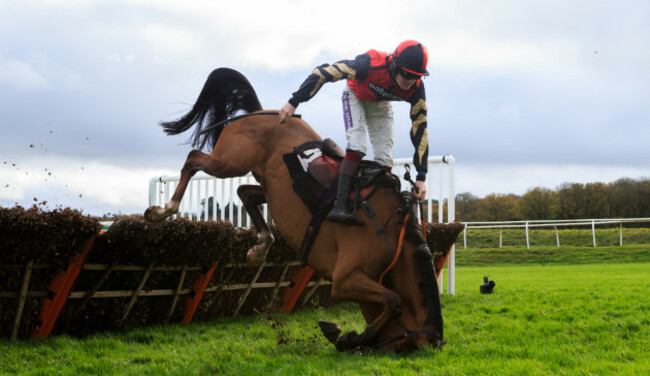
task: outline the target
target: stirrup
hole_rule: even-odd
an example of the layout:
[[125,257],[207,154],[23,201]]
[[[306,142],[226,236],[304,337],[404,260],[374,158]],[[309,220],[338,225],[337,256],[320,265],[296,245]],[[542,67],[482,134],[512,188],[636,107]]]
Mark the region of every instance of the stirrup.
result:
[[331,221],[342,224],[362,226],[366,223],[358,217],[353,213],[348,213],[342,210],[338,210],[334,207],[329,213],[326,218]]

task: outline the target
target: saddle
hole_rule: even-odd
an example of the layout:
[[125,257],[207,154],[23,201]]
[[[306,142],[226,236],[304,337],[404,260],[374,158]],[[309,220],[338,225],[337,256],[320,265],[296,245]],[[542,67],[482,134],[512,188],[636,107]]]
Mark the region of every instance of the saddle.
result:
[[[309,252],[322,223],[333,205],[338,185],[338,165],[344,157],[344,151],[331,139],[326,139],[322,141],[316,140],[307,142],[295,148],[293,152],[285,154],[283,158],[293,181],[293,189],[309,209],[313,215],[303,239],[301,247],[301,257],[303,265],[307,264]],[[349,199],[354,205],[362,207],[377,228],[375,217],[367,201],[378,189],[387,188],[400,191],[400,182],[397,177],[389,173],[384,166],[372,161],[362,161],[358,170],[352,180]]]
[[[307,142],[295,148],[293,152],[285,154],[283,158],[293,180],[293,189],[314,215],[320,206],[331,206],[334,200],[338,178],[338,166],[346,154],[332,139],[326,139],[322,141],[316,140]],[[352,181],[349,200],[358,203],[368,199],[378,188],[391,188],[399,191],[400,187],[399,179],[387,171],[385,167],[373,161],[362,161],[359,168]]]

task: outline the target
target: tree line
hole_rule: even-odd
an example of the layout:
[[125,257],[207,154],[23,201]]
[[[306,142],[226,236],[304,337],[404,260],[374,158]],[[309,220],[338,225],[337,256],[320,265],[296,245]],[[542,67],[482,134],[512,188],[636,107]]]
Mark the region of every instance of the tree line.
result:
[[[564,183],[554,190],[546,188],[538,187],[529,190],[523,195],[491,193],[483,198],[479,198],[468,192],[461,193],[456,196],[456,220],[464,222],[491,221],[540,220],[619,218],[645,218],[650,217],[650,178],[633,179],[629,178],[623,178],[611,183]],[[433,209],[438,210],[435,204]]]

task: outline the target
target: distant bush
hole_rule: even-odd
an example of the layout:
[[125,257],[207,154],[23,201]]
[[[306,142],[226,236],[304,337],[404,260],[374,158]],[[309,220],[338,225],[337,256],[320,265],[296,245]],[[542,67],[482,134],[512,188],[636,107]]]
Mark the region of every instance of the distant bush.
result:
[[644,177],[637,179],[622,178],[612,183],[564,183],[554,190],[538,187],[531,189],[522,196],[511,194],[502,194],[492,193],[480,199],[468,192],[460,193],[456,196],[456,219],[463,222],[530,220],[579,219],[620,218],[643,218],[650,217],[650,178]]

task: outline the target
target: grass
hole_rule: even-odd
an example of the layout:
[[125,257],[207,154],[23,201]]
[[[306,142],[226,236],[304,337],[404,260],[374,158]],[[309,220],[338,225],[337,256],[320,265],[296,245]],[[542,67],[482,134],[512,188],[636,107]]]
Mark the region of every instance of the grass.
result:
[[[84,339],[76,339],[63,336],[34,341],[18,341],[0,340],[0,374],[139,375],[177,374],[290,375],[408,375],[431,374],[454,375],[546,375],[551,374],[640,375],[650,373],[650,298],[650,267],[648,247],[616,247],[619,252],[638,255],[623,263],[584,263],[581,254],[594,249],[571,249],[560,254],[543,254],[537,257],[537,263],[513,264],[509,256],[493,256],[490,260],[461,262],[465,256],[459,249],[455,296],[442,295],[446,345],[442,352],[428,348],[406,356],[376,353],[338,353],[319,332],[316,320],[323,319],[336,322],[346,330],[363,330],[364,323],[355,304],[347,303],[326,309],[318,308],[304,309],[292,314],[279,314],[220,319],[211,323],[127,329],[119,333],[98,334]],[[478,291],[484,275],[496,282],[495,294],[483,295]],[[523,250],[505,250],[514,253]]]
[[[456,335],[458,346],[446,354],[462,359],[464,364],[451,374],[475,373],[488,374],[646,374],[650,367],[648,338],[650,334],[648,329],[650,306],[648,296],[650,263],[608,264],[531,266],[486,266],[458,268],[457,296],[442,296],[453,304],[445,304],[447,321]],[[484,274],[496,282],[496,293],[491,295],[472,294],[472,286],[476,292]],[[468,285],[468,279],[475,283]]]

